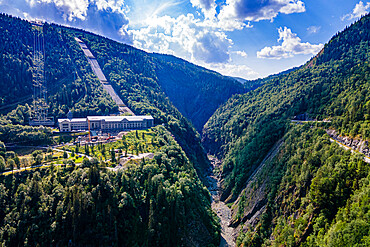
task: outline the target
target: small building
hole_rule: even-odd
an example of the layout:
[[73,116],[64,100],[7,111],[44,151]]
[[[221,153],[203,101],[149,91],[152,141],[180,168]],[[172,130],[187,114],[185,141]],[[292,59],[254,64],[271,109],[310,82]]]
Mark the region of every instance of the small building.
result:
[[58,125],[61,132],[84,131],[88,130],[95,131],[109,132],[140,129],[144,129],[149,128],[154,126],[154,120],[152,116],[88,116],[85,118],[74,118],[58,119]]

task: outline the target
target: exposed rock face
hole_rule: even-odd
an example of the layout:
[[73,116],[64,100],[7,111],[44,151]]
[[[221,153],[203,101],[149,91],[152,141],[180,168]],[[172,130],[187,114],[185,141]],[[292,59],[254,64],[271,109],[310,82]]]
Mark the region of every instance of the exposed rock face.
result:
[[337,134],[335,130],[334,130],[331,129],[326,131],[329,136],[333,139],[339,142],[344,145],[345,145],[354,150],[356,150],[365,155],[366,156],[370,156],[370,151],[368,143],[368,141],[356,138],[352,138],[345,136],[341,136],[338,134]]
[[232,227],[236,228],[237,232],[241,231],[246,232],[249,227],[256,227],[263,213],[265,212],[267,203],[267,197],[270,190],[268,187],[268,182],[270,178],[270,173],[273,168],[271,160],[277,155],[279,150],[283,143],[282,139],[276,143],[255,171],[247,182],[245,189],[241,192],[237,199],[234,203],[232,207],[232,218],[229,225]]

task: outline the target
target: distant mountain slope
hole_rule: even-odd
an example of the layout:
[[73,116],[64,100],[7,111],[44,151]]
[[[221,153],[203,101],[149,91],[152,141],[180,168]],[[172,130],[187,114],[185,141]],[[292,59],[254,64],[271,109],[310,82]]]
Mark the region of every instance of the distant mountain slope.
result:
[[200,133],[203,126],[218,107],[234,94],[244,93],[248,91],[242,84],[233,79],[195,65],[181,59],[169,55],[153,54],[155,58],[156,72],[160,85],[173,103],[183,115],[189,119]]

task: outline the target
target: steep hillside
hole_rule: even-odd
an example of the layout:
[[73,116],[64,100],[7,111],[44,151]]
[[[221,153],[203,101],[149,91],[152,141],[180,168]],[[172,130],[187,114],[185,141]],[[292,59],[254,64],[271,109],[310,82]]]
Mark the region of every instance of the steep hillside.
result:
[[338,147],[336,143],[330,141],[329,137],[324,130],[306,124],[293,126],[284,137],[284,142],[275,158],[266,163],[253,180],[242,192],[237,202],[234,206],[233,224],[243,229],[237,240],[238,245],[251,246],[282,246],[353,246],[366,243],[369,237],[369,222],[367,216],[370,212],[367,205],[369,201],[365,194],[369,187],[368,179],[370,174],[369,166],[365,163],[360,155],[355,155],[350,152]]
[[[326,140],[324,145],[315,142],[320,138],[327,139],[326,134],[321,132],[307,143],[299,141],[315,134],[309,131],[294,134],[302,136],[288,143],[276,158],[281,165],[272,165],[270,171],[265,172],[266,179],[257,174],[252,185],[253,191],[259,191],[260,197],[256,199],[249,197],[254,193],[243,190],[271,148],[285,135],[284,139],[289,138],[291,126],[290,121],[294,116],[306,113],[313,119],[330,119],[330,123],[319,123],[325,128],[334,128],[344,135],[357,136],[369,140],[370,98],[368,93],[370,70],[370,16],[367,15],[342,32],[335,35],[319,54],[304,66],[288,74],[270,78],[263,86],[247,94],[234,96],[218,109],[206,124],[203,131],[203,143],[208,152],[216,155],[223,160],[222,173],[224,191],[221,198],[227,202],[235,202],[233,206],[235,227],[245,223],[244,232],[239,239],[239,244],[243,243],[247,246],[258,246],[263,243],[278,246],[283,243],[289,245],[330,245],[331,237],[324,237],[325,233],[335,235],[340,227],[336,225],[329,231],[328,225],[339,223],[342,218],[333,219],[347,213],[338,210],[348,202],[348,207],[354,207],[351,203],[359,200],[358,190],[363,184],[357,185],[358,181],[367,177],[368,172],[342,175],[327,173],[324,169],[341,169],[339,165],[352,167],[351,158],[358,166],[362,164],[358,159],[349,154],[343,152],[332,158],[333,164],[328,165],[326,159],[335,154],[323,152],[314,157],[309,156],[314,151],[334,149]],[[322,191],[330,180],[341,192],[334,194]],[[341,190],[339,184],[346,180],[346,190]],[[317,234],[321,234],[326,243],[318,241]],[[348,218],[348,228],[352,224],[355,218]],[[326,182],[320,179],[325,173],[328,177]],[[320,214],[323,214],[320,222],[315,221]],[[260,181],[266,181],[273,184],[269,185]],[[315,169],[323,170],[317,173]]]
[[[42,29],[44,34],[45,52],[45,77],[48,87],[50,114],[55,117],[64,116],[69,110],[73,110],[77,116],[80,116],[93,113],[99,115],[110,113],[117,112],[118,108],[107,95],[91,69],[88,63],[74,39],[65,32],[53,25],[45,24]],[[31,23],[17,18],[13,18],[4,14],[0,14],[0,25],[1,35],[0,50],[2,54],[1,58],[0,67],[1,80],[3,86],[0,90],[0,95],[1,101],[0,108],[4,114],[17,107],[18,104],[31,103],[32,99],[32,59],[33,45],[36,27],[32,27]],[[19,119],[20,123],[28,123],[28,119]]]

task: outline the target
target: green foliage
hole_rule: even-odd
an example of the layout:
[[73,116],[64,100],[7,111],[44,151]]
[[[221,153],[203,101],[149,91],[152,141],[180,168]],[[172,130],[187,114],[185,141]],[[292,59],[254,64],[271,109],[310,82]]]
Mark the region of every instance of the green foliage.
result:
[[[169,129],[188,156],[191,162],[199,172],[209,169],[209,162],[201,145],[199,136],[191,124],[176,108],[170,100],[174,100],[176,106],[193,121],[199,130],[218,105],[222,103],[233,94],[245,91],[242,85],[233,80],[170,56],[150,54],[96,35],[79,30],[45,23],[41,29],[45,38],[45,70],[48,89],[49,115],[56,117],[64,117],[70,109],[75,116],[98,115],[113,113],[118,111],[118,107],[107,94],[91,69],[89,64],[74,37],[78,37],[84,41],[97,59],[107,78],[124,101],[136,114],[152,114],[157,124],[164,124]],[[0,67],[0,74],[8,76],[5,81],[9,81],[10,89],[19,88],[23,89],[0,93],[1,104],[10,106],[13,110],[0,122],[0,140],[12,143],[16,140],[43,143],[50,142],[50,131],[21,126],[27,124],[32,111],[27,104],[21,105],[20,99],[25,95],[31,95],[32,91],[31,61],[34,29],[30,23],[2,14],[0,20],[2,31],[3,58],[13,60],[21,63],[18,67],[12,64]],[[176,101],[179,97],[170,90],[172,83],[188,89],[182,92],[181,97],[187,101],[182,102]],[[12,77],[10,68],[24,71],[22,81]],[[204,109],[196,114],[189,115],[191,109]],[[16,131],[26,134],[20,138],[14,135]],[[174,71],[166,77],[165,71]],[[30,99],[23,99],[30,104]],[[5,107],[3,112],[10,112]],[[10,43],[16,44],[13,49]],[[199,100],[193,101],[189,98]],[[13,126],[11,124],[22,124]]]
[[84,168],[57,168],[52,167],[31,173],[25,172],[19,175],[0,177],[0,203],[5,206],[0,208],[0,240],[4,245],[9,246],[16,244],[31,246],[41,246],[56,245],[65,246],[69,244],[84,246],[98,245],[103,246],[121,245],[128,246],[192,246],[195,242],[201,246],[217,245],[220,238],[219,226],[210,208],[210,195],[206,188],[202,186],[193,167],[184,153],[176,142],[164,128],[159,127],[154,130],[157,139],[161,140],[162,144],[154,159],[143,162],[128,164],[126,168],[114,173],[99,166],[99,161],[84,159]]
[[25,144],[25,143],[35,145],[46,144],[51,143],[51,129],[43,127],[35,127],[19,125],[13,125],[8,121],[0,121],[0,139],[3,141],[8,143]]

